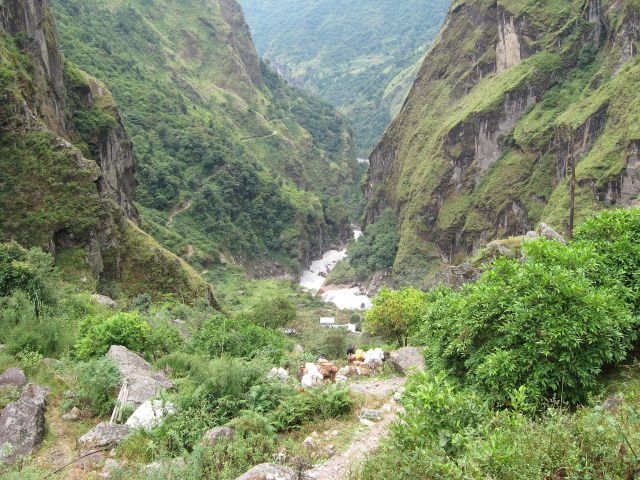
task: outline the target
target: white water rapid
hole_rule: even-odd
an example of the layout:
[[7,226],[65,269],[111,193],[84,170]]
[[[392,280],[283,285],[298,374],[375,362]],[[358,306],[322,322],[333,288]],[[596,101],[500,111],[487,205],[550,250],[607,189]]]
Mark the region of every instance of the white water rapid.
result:
[[[325,286],[326,278],[339,261],[347,258],[347,252],[344,248],[343,250],[330,250],[324,253],[321,259],[312,262],[309,268],[303,272],[300,278],[300,285],[307,290],[313,292],[317,292]],[[362,293],[358,287],[328,286],[323,292],[321,296],[325,302],[332,303],[342,310],[356,310],[369,309],[372,304],[370,298]],[[354,228],[354,238],[358,239],[362,232]]]

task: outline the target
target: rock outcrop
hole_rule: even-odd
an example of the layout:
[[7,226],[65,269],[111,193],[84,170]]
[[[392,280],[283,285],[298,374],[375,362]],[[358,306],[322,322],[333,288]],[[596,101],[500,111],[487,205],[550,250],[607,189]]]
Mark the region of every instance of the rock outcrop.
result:
[[30,456],[42,440],[45,429],[45,420],[46,400],[49,390],[34,384],[30,384],[25,387],[19,400],[6,406],[0,413],[0,463],[12,464],[21,456]]
[[163,372],[158,371],[154,371],[151,365],[142,358],[129,350],[125,346],[111,346],[106,356],[112,360],[117,364],[122,377],[127,383],[129,393],[127,399],[127,404],[131,405],[137,408],[159,393],[167,389],[173,388],[173,383],[168,380]]
[[207,445],[211,447],[215,446],[218,442],[224,439],[230,439],[234,438],[236,433],[235,429],[228,427],[216,427],[207,431],[204,435],[202,441]]

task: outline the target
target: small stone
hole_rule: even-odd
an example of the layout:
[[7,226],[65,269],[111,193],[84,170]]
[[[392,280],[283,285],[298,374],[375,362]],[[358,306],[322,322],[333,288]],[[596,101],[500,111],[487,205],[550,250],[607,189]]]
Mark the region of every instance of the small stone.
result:
[[243,475],[237,478],[236,480],[295,480],[299,478],[295,471],[287,467],[283,467],[278,465],[270,464],[265,464],[255,466]]
[[118,304],[112,299],[110,297],[98,294],[95,294],[91,296],[91,298],[95,303],[111,308],[115,308]]
[[612,412],[615,412],[619,407],[623,405],[624,401],[624,397],[621,393],[617,393],[608,397],[604,402],[603,405],[604,410]]
[[74,422],[79,420],[81,416],[81,412],[77,407],[73,407],[70,411],[62,415],[61,418],[63,421],[70,422]]
[[376,422],[382,420],[383,416],[382,412],[378,410],[364,409],[362,409],[359,416],[360,419],[364,419]]
[[108,422],[104,422],[99,424],[84,435],[78,441],[81,453],[86,453],[101,449],[105,449],[116,446],[126,438],[130,430],[129,426],[125,425],[112,424]]
[[315,437],[309,436],[303,441],[303,445],[308,448],[313,449],[317,447],[318,443],[318,442]]
[[213,447],[219,442],[224,439],[230,439],[234,438],[236,433],[235,429],[228,427],[216,427],[209,430],[204,434],[203,438],[203,442],[207,445]]
[[368,427],[372,427],[375,426],[375,423],[369,420],[364,418],[360,418],[360,420],[359,420],[361,424]]
[[119,462],[111,458],[109,458],[105,460],[104,469],[105,471],[110,472],[119,468],[120,468],[120,466]]

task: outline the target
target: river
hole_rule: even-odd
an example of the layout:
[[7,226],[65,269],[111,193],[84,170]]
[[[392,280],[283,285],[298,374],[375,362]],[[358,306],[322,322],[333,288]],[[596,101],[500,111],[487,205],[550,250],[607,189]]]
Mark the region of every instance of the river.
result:
[[[300,278],[300,286],[311,292],[317,292],[325,287],[326,278],[336,265],[340,261],[348,257],[346,248],[342,250],[330,250],[324,253],[321,258],[312,262],[308,269],[303,272]],[[370,299],[367,295],[362,294],[359,287],[331,286],[326,286],[321,296],[324,301],[336,305],[339,309],[348,310],[356,310],[369,309],[372,304]],[[359,229],[354,229],[354,238],[357,240],[362,233]]]

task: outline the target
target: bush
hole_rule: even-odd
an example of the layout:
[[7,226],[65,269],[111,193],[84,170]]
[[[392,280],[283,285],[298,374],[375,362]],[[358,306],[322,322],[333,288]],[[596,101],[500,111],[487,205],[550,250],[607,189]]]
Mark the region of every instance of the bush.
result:
[[76,392],[79,406],[83,408],[89,408],[96,416],[103,416],[109,413],[114,407],[117,396],[117,392],[121,383],[121,376],[117,365],[109,359],[105,358],[99,358],[77,364],[75,368],[77,379]]
[[288,341],[283,335],[255,324],[245,318],[237,317],[229,317],[222,315],[216,315],[205,322],[195,334],[192,340],[192,348],[196,351],[206,353],[212,357],[218,357],[225,355],[250,359],[259,356],[267,358],[276,363],[281,359],[287,349]]
[[79,323],[79,340],[76,346],[76,354],[81,358],[88,358],[94,356],[104,355],[112,345],[121,345],[135,352],[143,352],[147,346],[151,331],[149,324],[142,319],[137,313],[129,313],[119,312],[107,318],[100,316],[89,316]]
[[247,316],[251,321],[257,325],[267,328],[275,329],[285,327],[297,318],[295,306],[289,301],[283,298],[277,298],[260,301]]
[[367,331],[388,341],[394,341],[403,346],[407,345],[408,336],[412,334],[420,323],[424,314],[428,295],[414,288],[407,288],[395,292],[384,287],[373,300],[373,308],[366,313],[364,327]]
[[[462,293],[451,293],[430,305],[426,319],[417,339],[425,345],[434,363],[439,363],[451,375],[463,377],[465,384],[474,385],[496,404],[507,404],[509,395],[524,386],[531,402],[538,403],[544,399],[555,397],[573,404],[583,401],[594,386],[598,375],[604,367],[622,361],[635,339],[636,321],[623,301],[612,290],[595,287],[583,273],[566,267],[561,262],[546,263],[530,259],[522,264],[515,260],[497,259],[491,271],[486,271],[476,283],[467,286]],[[540,239],[525,246],[525,253],[537,251],[536,258],[543,258],[542,252],[549,250],[549,256],[559,255],[558,246]],[[572,255],[570,248],[564,246],[565,264],[571,263]]]
[[310,389],[287,398],[280,405],[271,417],[275,428],[279,431],[288,431],[299,427],[304,424],[337,417],[350,411],[353,405],[349,395],[348,389],[333,385]]

